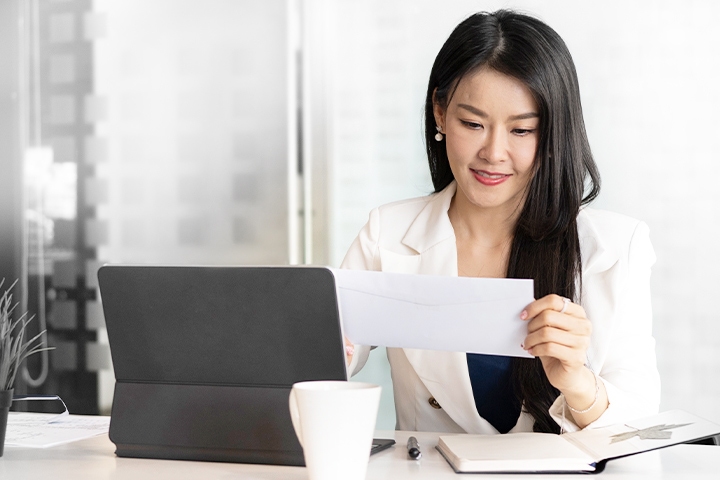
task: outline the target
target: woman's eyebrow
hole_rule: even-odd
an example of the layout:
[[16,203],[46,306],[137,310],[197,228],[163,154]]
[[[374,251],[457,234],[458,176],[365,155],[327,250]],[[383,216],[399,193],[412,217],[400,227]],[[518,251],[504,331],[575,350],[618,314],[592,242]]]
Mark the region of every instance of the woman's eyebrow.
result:
[[522,120],[532,118],[539,118],[539,114],[536,112],[528,112],[521,114],[515,115],[508,117],[508,120],[514,121],[515,120]]
[[[473,106],[466,104],[457,104],[458,108],[462,108],[482,118],[487,118],[489,114]],[[532,118],[539,118],[539,114],[536,112],[528,112],[508,117],[509,121],[522,120]]]
[[488,117],[487,113],[470,105],[466,104],[457,104],[458,108],[462,108],[469,111],[470,112],[483,118],[484,118]]

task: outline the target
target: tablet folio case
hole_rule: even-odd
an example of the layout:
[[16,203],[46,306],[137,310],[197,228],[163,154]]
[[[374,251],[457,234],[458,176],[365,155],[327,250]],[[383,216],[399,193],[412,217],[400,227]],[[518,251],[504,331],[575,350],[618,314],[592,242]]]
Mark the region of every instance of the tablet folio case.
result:
[[109,435],[118,456],[294,465],[303,465],[302,450],[295,436],[288,411],[288,395],[293,382],[309,380],[346,380],[345,359],[333,276],[328,269],[311,267],[183,267],[103,266],[98,273],[116,381]]

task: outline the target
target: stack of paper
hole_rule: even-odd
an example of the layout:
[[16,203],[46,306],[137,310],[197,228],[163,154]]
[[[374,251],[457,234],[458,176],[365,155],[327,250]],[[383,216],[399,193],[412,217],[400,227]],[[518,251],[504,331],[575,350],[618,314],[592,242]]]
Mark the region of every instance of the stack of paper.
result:
[[108,433],[110,417],[102,416],[62,415],[35,413],[26,413],[10,412],[9,415],[5,443],[6,448],[14,446],[20,447],[41,448],[51,447]]

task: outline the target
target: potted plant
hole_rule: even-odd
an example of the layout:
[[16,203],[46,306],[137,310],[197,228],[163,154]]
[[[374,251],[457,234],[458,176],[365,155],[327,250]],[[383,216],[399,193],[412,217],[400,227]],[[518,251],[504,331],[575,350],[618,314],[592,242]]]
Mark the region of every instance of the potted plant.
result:
[[25,340],[25,329],[32,320],[32,317],[28,318],[25,312],[15,321],[12,316],[17,304],[13,304],[11,291],[17,281],[3,291],[4,279],[0,283],[0,327],[0,458],[3,454],[8,416],[13,397],[13,389],[16,374],[21,364],[28,356],[49,349],[44,347],[42,337],[45,331],[39,333],[29,340]]

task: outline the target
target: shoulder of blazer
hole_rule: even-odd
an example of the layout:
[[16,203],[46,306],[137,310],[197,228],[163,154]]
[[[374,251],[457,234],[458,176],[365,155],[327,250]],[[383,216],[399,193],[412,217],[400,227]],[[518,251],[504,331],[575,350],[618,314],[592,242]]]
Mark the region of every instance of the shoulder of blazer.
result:
[[590,208],[583,208],[577,217],[578,235],[580,244],[584,275],[605,271],[619,261],[628,258],[631,242],[638,229],[647,230],[646,223],[628,216],[608,211]]
[[427,196],[403,200],[378,207],[377,212],[380,232],[382,232],[380,244],[386,248],[391,248],[399,244],[409,247],[417,252],[422,253],[436,244],[453,236],[454,231],[447,215],[450,204],[455,192],[455,182],[440,192],[434,193]]
[[383,221],[387,221],[406,220],[409,225],[417,216],[439,193],[433,193],[428,195],[424,196],[400,200],[386,204],[377,207]]

